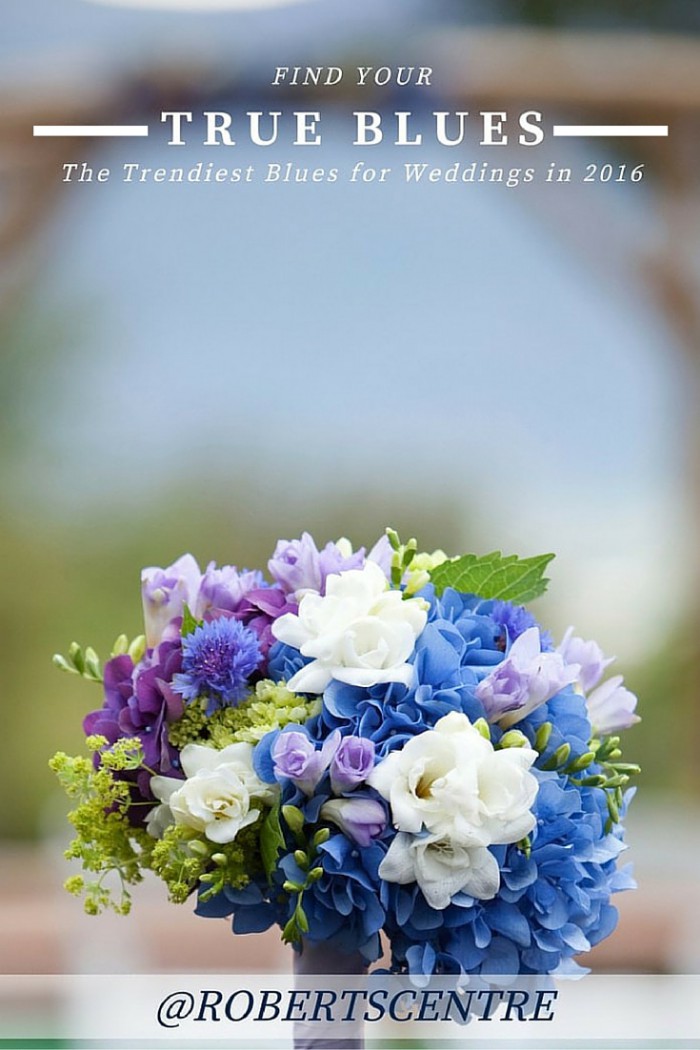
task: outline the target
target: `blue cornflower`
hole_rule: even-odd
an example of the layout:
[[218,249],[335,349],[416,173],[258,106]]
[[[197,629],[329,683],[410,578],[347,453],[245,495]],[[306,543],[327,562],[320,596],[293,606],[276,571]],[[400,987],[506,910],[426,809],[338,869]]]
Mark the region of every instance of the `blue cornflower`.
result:
[[503,627],[507,636],[503,641],[512,643],[529,628],[536,626],[540,628],[541,647],[544,652],[554,648],[551,636],[548,631],[543,630],[533,615],[523,606],[518,606],[506,601],[495,600],[481,604],[479,611],[490,615],[494,622]]
[[249,679],[257,669],[262,659],[258,636],[235,619],[220,617],[199,626],[182,640],[182,672],[173,677],[173,689],[187,701],[192,701],[200,697],[205,697],[209,700],[207,715],[220,706],[234,705],[245,696]]

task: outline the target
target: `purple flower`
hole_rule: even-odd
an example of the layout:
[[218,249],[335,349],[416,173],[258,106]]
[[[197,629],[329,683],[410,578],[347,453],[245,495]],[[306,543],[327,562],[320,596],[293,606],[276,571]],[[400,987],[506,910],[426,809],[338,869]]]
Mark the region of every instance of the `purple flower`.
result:
[[475,694],[482,704],[489,722],[498,722],[504,728],[513,725],[551,698],[563,688],[577,679],[579,671],[578,665],[566,665],[560,653],[542,652],[539,629],[531,626],[511,644],[507,657],[476,687]]
[[274,765],[274,772],[277,778],[290,778],[306,795],[311,795],[328,767],[340,741],[340,732],[334,731],[324,742],[322,748],[318,750],[305,732],[291,730],[281,732],[273,744],[271,755]]
[[308,590],[324,594],[327,576],[339,572],[362,567],[365,561],[364,547],[354,553],[347,541],[330,542],[320,553],[310,533],[304,532],[300,540],[279,540],[272,557],[267,564],[273,578],[286,594],[293,595],[298,599]]
[[366,780],[374,766],[375,751],[374,742],[366,738],[354,736],[346,736],[342,740],[332,759],[330,767],[331,790],[336,794],[351,790],[361,783]]
[[278,617],[287,613],[295,613],[299,610],[297,605],[289,601],[282,590],[275,586],[273,587],[262,587],[249,591],[233,615],[257,635],[262,655],[266,658],[269,650],[275,641],[272,632],[272,625]]
[[637,703],[637,697],[623,686],[623,676],[613,676],[597,688],[586,697],[586,704],[594,733],[604,736],[610,735],[629,728],[641,719],[634,713]]
[[576,664],[580,667],[578,679],[582,689],[586,693],[597,685],[600,681],[606,668],[614,661],[615,657],[606,659],[601,649],[595,641],[585,641],[579,637],[573,636],[573,627],[569,627],[561,643],[557,648],[557,652],[561,654],[567,664]]
[[[164,641],[154,650],[149,650],[143,660],[135,667],[129,655],[120,655],[108,661],[104,669],[104,704],[102,708],[87,715],[82,724],[86,735],[103,735],[110,745],[120,738],[139,738],[143,749],[145,765],[153,772],[178,776],[178,751],[169,743],[168,734],[169,725],[181,718],[184,708],[183,701],[172,688],[171,680],[181,667],[181,647],[179,637],[174,640]],[[120,774],[127,780],[134,780],[138,793],[137,800],[152,800],[153,796],[149,788],[151,773],[144,769],[137,772]],[[146,809],[136,808],[129,811],[134,823],[139,823]],[[99,766],[99,755],[95,755],[95,765]]]
[[320,813],[320,817],[337,825],[345,835],[352,839],[360,846],[365,848],[386,829],[387,821],[386,811],[383,805],[376,799],[354,797],[350,799],[333,799],[323,804]]
[[182,672],[174,676],[173,687],[186,701],[192,701],[200,697],[207,697],[209,701],[207,713],[211,714],[219,706],[234,705],[245,696],[249,680],[258,668],[262,658],[257,636],[235,619],[222,616],[201,625],[183,639]]
[[167,626],[174,618],[182,616],[184,604],[193,607],[198,593],[202,576],[196,560],[188,553],[167,568],[149,567],[142,570],[141,576],[143,605],[147,646],[154,648],[160,642]]
[[235,613],[251,591],[263,586],[263,577],[260,571],[240,571],[234,566],[217,567],[213,560],[208,566],[202,578],[196,601],[192,609],[194,616],[200,620],[211,610]]
[[386,534],[383,534],[377,541],[367,555],[367,560],[376,562],[382,570],[387,579],[390,579],[393,553],[390,542]]

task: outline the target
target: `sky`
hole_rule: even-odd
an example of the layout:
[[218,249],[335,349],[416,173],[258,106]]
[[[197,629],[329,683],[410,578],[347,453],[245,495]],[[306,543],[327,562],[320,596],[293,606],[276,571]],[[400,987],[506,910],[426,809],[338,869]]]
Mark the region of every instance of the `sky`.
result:
[[[661,586],[681,600],[683,551],[689,544],[680,453],[682,381],[677,348],[641,286],[580,250],[578,226],[597,244],[642,229],[653,235],[654,201],[646,189],[549,187],[552,193],[470,184],[350,184],[342,178],[335,184],[70,184],[49,233],[37,294],[47,317],[57,316],[68,331],[39,381],[38,440],[18,458],[18,495],[55,506],[139,502],[179,475],[249,462],[281,499],[400,482],[420,500],[455,499],[480,528],[487,546],[532,553],[549,548],[559,552],[558,587],[587,623],[624,655],[639,655],[657,628],[646,613],[649,597]],[[414,27],[426,6],[406,0],[366,6],[353,24],[353,3],[317,1],[271,14],[182,16],[105,9],[76,0],[46,0],[43,20],[36,4],[8,4],[1,14],[0,52],[26,72],[38,54],[135,62],[166,24],[165,49],[188,33],[191,48],[243,54],[246,39],[257,43],[248,57],[258,71],[269,55],[326,40],[375,38],[398,17]],[[347,170],[356,162],[346,112],[329,110],[323,146],[302,159],[285,145],[258,152],[243,143],[215,159],[227,165],[282,163]],[[147,142],[106,146],[98,161],[117,171],[126,160],[156,167],[213,159],[195,143],[178,152],[165,147],[162,134]],[[401,169],[406,158],[386,144],[372,150],[371,165]],[[445,166],[444,150],[427,143],[419,159]],[[509,151],[487,159],[493,165],[523,162]]]

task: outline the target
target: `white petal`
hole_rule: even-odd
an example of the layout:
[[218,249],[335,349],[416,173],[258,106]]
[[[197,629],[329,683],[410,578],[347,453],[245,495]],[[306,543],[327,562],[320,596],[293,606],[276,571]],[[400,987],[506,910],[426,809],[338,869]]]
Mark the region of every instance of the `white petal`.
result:
[[293,692],[322,694],[333,678],[331,672],[319,661],[315,660],[301,668],[287,683],[287,688]]
[[274,621],[271,627],[272,634],[278,640],[286,644],[298,649],[308,640],[308,631],[302,623],[298,615],[291,613],[286,613]]
[[150,785],[151,791],[161,803],[167,803],[170,799],[173,793],[183,786],[183,779],[170,778],[161,775],[157,775],[151,778]]
[[386,855],[380,865],[378,871],[379,877],[386,881],[401,884],[406,884],[416,881],[414,858],[414,853],[411,846],[414,837],[400,832],[392,842]]

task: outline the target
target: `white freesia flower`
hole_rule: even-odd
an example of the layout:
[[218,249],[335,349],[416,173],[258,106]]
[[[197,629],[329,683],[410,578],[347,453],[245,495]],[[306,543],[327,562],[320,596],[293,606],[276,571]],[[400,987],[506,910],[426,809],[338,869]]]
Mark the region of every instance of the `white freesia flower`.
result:
[[417,882],[429,906],[437,910],[443,910],[449,905],[455,894],[461,891],[481,900],[492,899],[498,891],[500,882],[499,868],[495,857],[485,847],[468,847],[449,842],[437,836],[415,836],[400,832],[394,839],[378,870],[379,877],[387,881],[402,884]]
[[427,604],[421,599],[403,599],[400,591],[387,589],[386,576],[375,562],[368,561],[362,569],[345,571],[328,577],[325,595],[307,594],[301,600],[297,614],[285,614],[275,621],[271,629],[277,639],[300,650],[303,656],[311,658],[311,662],[299,670],[287,684],[295,692],[322,693],[332,679],[363,687],[394,681],[410,684],[414,671],[407,661],[427,621]]
[[[498,888],[498,870],[491,861],[483,855],[489,845],[516,842],[525,837],[536,824],[531,808],[538,790],[537,778],[529,771],[538,754],[530,748],[505,748],[496,751],[462,713],[452,712],[438,721],[434,729],[413,737],[404,747],[389,754],[374,769],[367,780],[390,804],[395,828],[406,835],[387,857],[387,872],[414,870],[421,873],[421,886],[427,899],[439,897],[439,882],[453,888],[461,862],[466,881],[459,887],[482,900],[494,896]],[[455,868],[448,880],[445,868]],[[389,881],[401,881],[383,873]],[[417,835],[415,845],[407,840]]]
[[[235,743],[221,750],[194,744],[187,744],[181,754],[181,763],[187,779],[183,780],[159,776],[153,777],[150,783],[153,793],[169,810],[175,823],[184,824],[204,833],[211,842],[224,843],[232,842],[242,829],[255,821],[260,814],[260,809],[255,807],[254,802],[271,803],[279,789],[260,780],[254,771],[252,763],[253,746],[247,743]],[[149,827],[157,834],[167,817],[162,805],[150,814]]]

